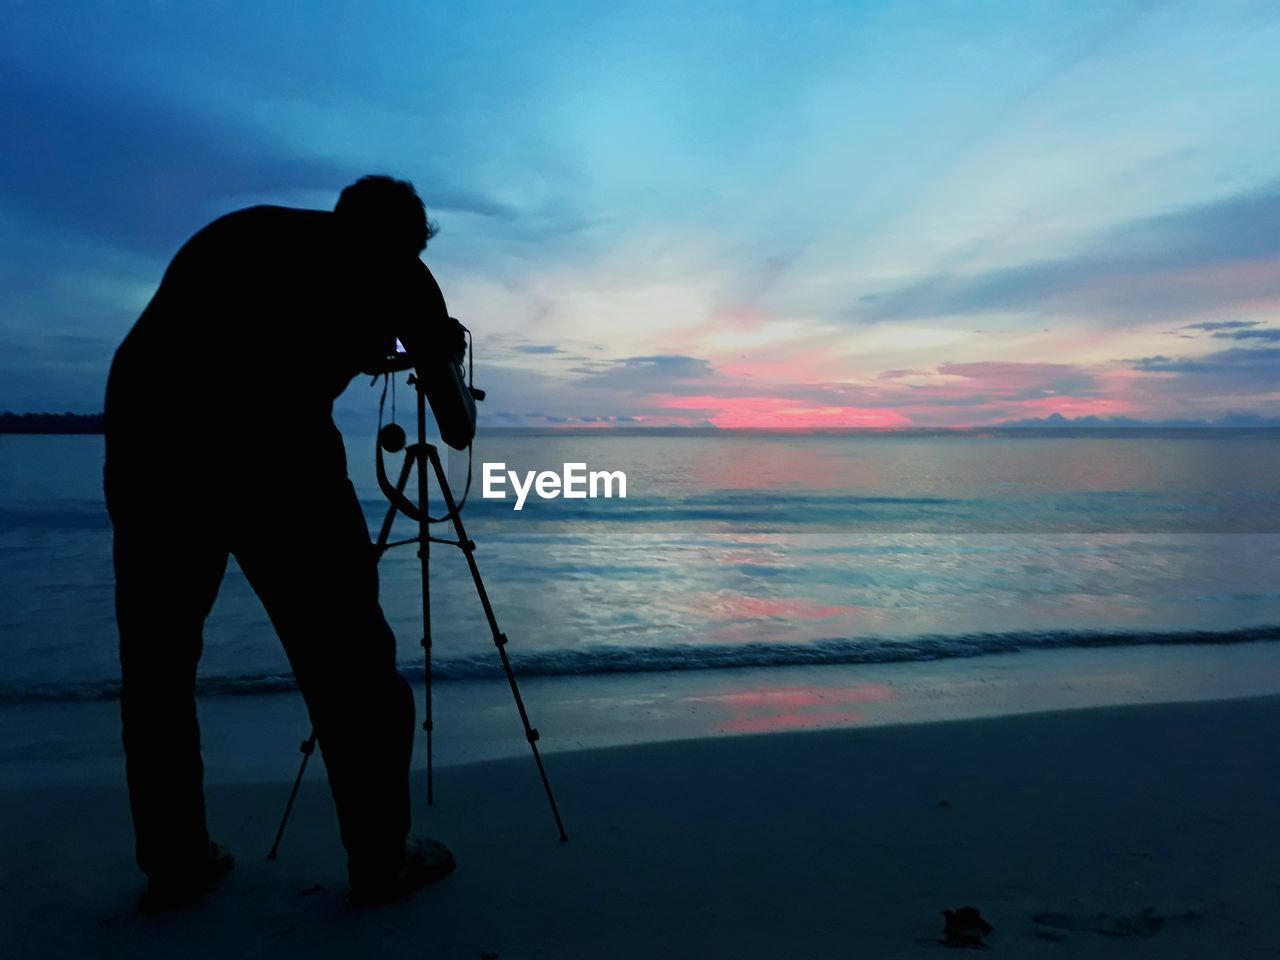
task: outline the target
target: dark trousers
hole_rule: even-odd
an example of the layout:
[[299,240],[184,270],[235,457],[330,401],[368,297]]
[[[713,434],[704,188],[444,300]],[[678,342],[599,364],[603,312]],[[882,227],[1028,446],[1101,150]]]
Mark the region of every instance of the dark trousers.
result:
[[284,646],[316,730],[336,806],[342,838],[353,872],[399,862],[410,823],[408,773],[415,722],[412,691],[395,666],[395,640],[379,606],[376,557],[359,504],[344,469],[316,469],[316,463],[257,465],[252,477],[202,475],[202,469],[109,456],[105,473],[108,508],[114,525],[114,556],[122,681],[121,702],[126,768],[140,867],[150,875],[182,870],[208,853],[195,682],[204,622],[214,602],[229,554],[234,556],[266,610]]

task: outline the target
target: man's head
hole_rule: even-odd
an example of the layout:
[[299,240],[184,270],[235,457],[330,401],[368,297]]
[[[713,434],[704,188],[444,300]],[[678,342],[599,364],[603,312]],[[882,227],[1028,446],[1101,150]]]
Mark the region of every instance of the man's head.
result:
[[424,205],[411,183],[381,175],[364,176],[343,190],[335,207],[335,213],[369,246],[391,252],[420,253],[437,230],[428,220]]

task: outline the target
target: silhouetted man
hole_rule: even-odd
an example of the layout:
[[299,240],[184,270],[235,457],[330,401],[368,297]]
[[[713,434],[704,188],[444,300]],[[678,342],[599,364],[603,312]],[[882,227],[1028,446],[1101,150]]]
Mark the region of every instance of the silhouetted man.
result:
[[453,870],[453,856],[438,842],[410,840],[409,764],[414,726],[414,697],[395,667],[395,641],[379,606],[375,550],[346,468],[344,445],[331,416],[333,401],[357,373],[378,370],[399,337],[423,376],[443,357],[461,359],[464,339],[420,255],[432,233],[422,202],[407,182],[367,176],[344,190],[333,212],[258,206],[226,215],[200,231],[173,258],[155,295],[115,355],[107,387],[105,490],[113,525],[122,688],[123,736],[138,863],[149,879],[148,897],[156,906],[180,903],[202,891],[234,865],[228,851],[210,841],[206,828],[194,686],[204,624],[231,554],[262,601],[284,645],[318,735],[347,851],[352,900],[377,903],[405,893]]

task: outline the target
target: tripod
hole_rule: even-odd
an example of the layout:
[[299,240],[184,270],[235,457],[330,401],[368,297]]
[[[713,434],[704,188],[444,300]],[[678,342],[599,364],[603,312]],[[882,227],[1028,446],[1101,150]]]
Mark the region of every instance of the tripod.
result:
[[[508,639],[499,627],[474,556],[476,543],[468,538],[436,447],[426,442],[426,386],[411,374],[408,382],[415,387],[417,406],[417,442],[404,447],[404,431],[393,423],[379,433],[377,452],[377,481],[390,504],[375,545],[379,557],[393,547],[418,543],[421,575],[425,697],[425,718],[423,723],[427,748],[427,803],[434,803],[433,766],[432,656],[429,568],[429,545],[433,542],[459,547],[464,554],[527,739],[562,843],[568,840],[538,747],[539,732],[531,724],[506,650]],[[275,860],[307,766],[318,740],[315,729],[299,747],[303,756],[268,858]],[[430,467],[434,474],[446,507],[446,517],[434,518],[428,514]],[[393,542],[389,539],[397,512],[418,523],[417,536]],[[405,456],[397,483],[393,487],[386,473],[383,452],[396,453],[403,449]],[[428,525],[446,519],[452,523],[457,540],[431,536]],[[417,504],[404,493],[415,467],[417,474]]]

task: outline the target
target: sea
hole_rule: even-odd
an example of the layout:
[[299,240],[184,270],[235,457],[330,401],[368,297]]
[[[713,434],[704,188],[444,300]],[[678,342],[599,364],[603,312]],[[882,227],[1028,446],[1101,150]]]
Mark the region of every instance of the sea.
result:
[[[472,454],[446,452],[442,465],[453,494],[467,493],[460,516],[512,663],[520,676],[553,677],[931,661],[938,664],[1048,649],[1265,644],[1280,640],[1280,432],[1271,430],[1043,430],[817,433],[606,430],[491,431],[481,435]],[[101,491],[102,437],[4,435],[0,448],[0,704],[109,699],[119,695],[110,526]],[[199,684],[209,696],[292,689],[288,662],[257,599],[232,561],[206,628]],[[445,516],[429,546],[434,679],[443,683],[501,675],[498,653],[456,531]],[[530,498],[516,511],[513,497],[484,498],[485,463],[506,470],[562,473],[565,464],[626,475],[626,496]],[[416,543],[389,548],[381,560],[381,597],[407,673],[421,675],[422,604]],[[375,537],[388,513],[371,431],[347,431],[349,471]],[[287,486],[265,477],[260,494],[289,510]],[[417,523],[396,515],[390,540],[414,539]],[[437,481],[431,479],[429,513],[447,514]],[[399,476],[402,454],[383,453],[388,479]],[[203,505],[172,519],[175,537]],[[307,451],[299,449],[297,483],[306,483]],[[156,475],[156,485],[181,483],[181,477]]]

